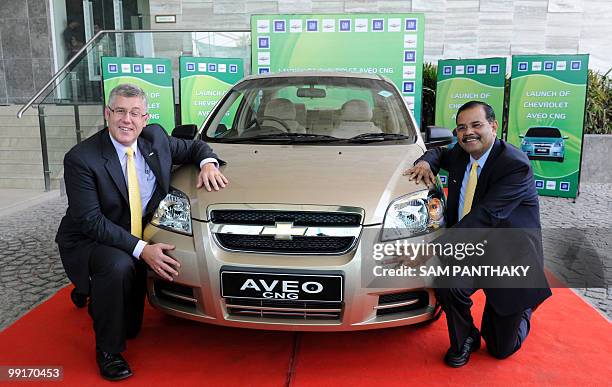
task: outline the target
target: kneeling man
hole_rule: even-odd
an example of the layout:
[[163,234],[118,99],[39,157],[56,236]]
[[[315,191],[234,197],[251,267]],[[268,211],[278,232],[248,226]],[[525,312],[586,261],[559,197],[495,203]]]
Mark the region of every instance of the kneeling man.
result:
[[201,141],[192,141],[170,137],[159,125],[145,126],[148,119],[146,94],[139,87],[123,83],[112,90],[104,114],[109,126],[71,149],[64,158],[64,173],[68,203],[68,209],[60,224],[56,238],[63,264],[69,278],[76,286],[71,295],[73,302],[80,307],[85,305],[89,294],[89,312],[93,320],[96,344],[96,357],[102,378],[118,380],[132,376],[132,371],[120,353],[125,350],[126,340],[134,337],[139,333],[142,323],[145,293],[146,265],[159,276],[170,281],[178,274],[179,263],[164,253],[174,246],[162,244],[148,244],[142,240],[142,226],[150,220],[154,211],[169,191],[171,167],[175,164],[193,164],[200,169],[196,186],[204,186],[210,191],[225,187],[229,182],[218,169],[219,160],[208,145]]
[[[538,197],[529,160],[522,152],[510,144],[496,138],[498,126],[492,106],[479,101],[470,101],[459,108],[456,120],[456,131],[459,145],[449,149],[436,148],[428,151],[406,173],[411,179],[431,185],[440,168],[449,171],[448,197],[445,217],[448,228],[467,229],[521,229],[538,230],[537,237],[529,239],[521,248],[527,252],[525,258],[536,273],[536,277],[543,278],[543,257]],[[475,327],[470,310],[472,303],[471,296],[478,288],[436,288],[437,298],[446,314],[450,344],[444,360],[450,367],[461,367],[469,361],[470,353],[479,349],[483,336],[490,354],[499,359],[508,357],[520,348],[530,330],[530,318],[533,310],[552,293],[543,279],[541,287],[523,288],[485,288],[486,300],[480,331]]]

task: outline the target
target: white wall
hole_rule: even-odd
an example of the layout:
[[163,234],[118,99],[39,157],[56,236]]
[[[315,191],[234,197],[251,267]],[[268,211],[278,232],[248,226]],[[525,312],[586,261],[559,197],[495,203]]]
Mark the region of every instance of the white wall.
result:
[[[609,52],[612,41],[612,1],[608,0],[380,0],[376,1],[356,0],[332,1],[318,0],[149,0],[151,15],[151,29],[164,29],[249,28],[250,14],[293,13],[408,12],[421,12],[425,14],[426,22],[425,61],[434,62],[442,58],[508,56],[515,54],[562,54],[591,53],[589,67],[604,72],[612,67],[612,56]],[[153,17],[157,14],[173,14],[177,16],[177,24],[156,24]]]

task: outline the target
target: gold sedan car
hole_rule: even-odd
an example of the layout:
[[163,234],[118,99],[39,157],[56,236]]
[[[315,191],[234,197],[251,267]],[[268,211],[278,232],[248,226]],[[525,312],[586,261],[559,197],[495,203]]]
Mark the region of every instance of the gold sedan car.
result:
[[[226,189],[213,193],[195,189],[196,167],[184,166],[173,171],[170,194],[163,200],[145,231],[145,237],[154,242],[172,243],[177,248],[168,253],[181,263],[180,273],[173,282],[164,281],[151,272],[148,278],[148,297],[153,306],[175,316],[225,326],[280,330],[341,331],[389,327],[430,321],[438,311],[433,291],[417,281],[380,281],[372,276],[373,246],[381,241],[429,238],[440,232],[440,220],[434,214],[443,211],[444,196],[438,187],[431,189],[408,180],[401,173],[426,151],[426,146],[405,101],[396,87],[385,77],[365,74],[310,72],[251,76],[237,83],[215,107],[200,130],[177,127],[172,135],[203,138],[227,164],[221,167],[231,183]],[[453,135],[449,134],[436,139],[440,145]]]

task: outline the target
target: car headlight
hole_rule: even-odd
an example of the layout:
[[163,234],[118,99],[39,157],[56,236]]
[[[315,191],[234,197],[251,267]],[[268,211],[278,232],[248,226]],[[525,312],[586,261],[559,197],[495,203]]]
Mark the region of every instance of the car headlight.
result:
[[192,235],[191,215],[189,199],[186,194],[173,188],[172,187],[167,195],[160,203],[151,220],[151,224],[175,232],[188,235]]
[[444,196],[439,188],[431,190],[425,190],[398,198],[391,203],[388,208],[385,215],[381,240],[386,241],[409,238],[434,231],[444,226],[445,222],[444,216],[445,204]]

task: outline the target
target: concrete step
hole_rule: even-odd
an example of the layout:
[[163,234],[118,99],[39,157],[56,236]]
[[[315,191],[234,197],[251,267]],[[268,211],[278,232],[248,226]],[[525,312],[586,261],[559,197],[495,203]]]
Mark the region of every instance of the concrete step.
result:
[[[41,150],[41,142],[39,136],[27,136],[15,137],[3,135],[0,134],[0,149],[20,149]],[[76,136],[59,136],[57,137],[47,137],[47,147],[51,149],[64,149],[68,150],[76,144]]]
[[43,169],[42,162],[32,163],[21,163],[7,162],[3,160],[0,160],[0,175],[2,178],[11,176],[15,177],[22,176],[43,176]]
[[[28,137],[40,136],[40,132],[38,123],[34,126],[18,126],[8,127],[0,124],[0,136],[5,137],[17,137],[30,136]],[[74,124],[61,126],[46,126],[46,134],[47,138],[54,137],[71,136],[76,139],[76,133]],[[103,128],[102,124],[97,125],[82,125],[81,128],[83,138],[86,138],[86,133],[92,134]]]
[[[44,107],[45,113],[50,114],[65,114],[74,110],[73,105],[63,105],[45,104]],[[103,111],[103,106],[97,104],[93,105],[89,104],[79,104],[79,110],[88,114],[97,114],[101,115]],[[18,112],[21,108],[22,105],[8,105],[4,106],[0,106],[0,116],[11,116],[16,117]],[[33,106],[24,112],[23,117],[32,115],[33,116],[37,116],[38,112],[37,106]]]
[[[12,188],[33,189],[37,189],[41,190],[41,191],[45,189],[45,180],[42,176],[40,177],[9,177],[0,179],[0,188]],[[51,178],[51,189],[59,189],[61,179],[57,178]]]
[[[44,179],[42,175],[39,177],[4,177],[0,178],[0,188],[10,188],[33,189],[37,189],[44,190]],[[51,189],[60,189],[60,178],[53,178],[50,180],[51,184]]]
[[[10,174],[19,175],[19,174],[26,175],[26,171],[34,171],[34,174],[36,174],[43,171],[42,160],[19,161],[9,160],[4,160],[0,159],[0,171],[3,171],[10,175]],[[63,166],[63,160],[59,161],[49,161],[49,167],[51,171],[59,171]],[[0,177],[5,175],[0,173]]]
[[[24,162],[42,160],[41,150],[23,149],[16,149],[4,148],[0,147],[0,160],[10,160],[18,162]],[[59,161],[63,160],[66,150],[61,149],[57,149],[50,148],[48,151],[48,157],[50,161]]]

